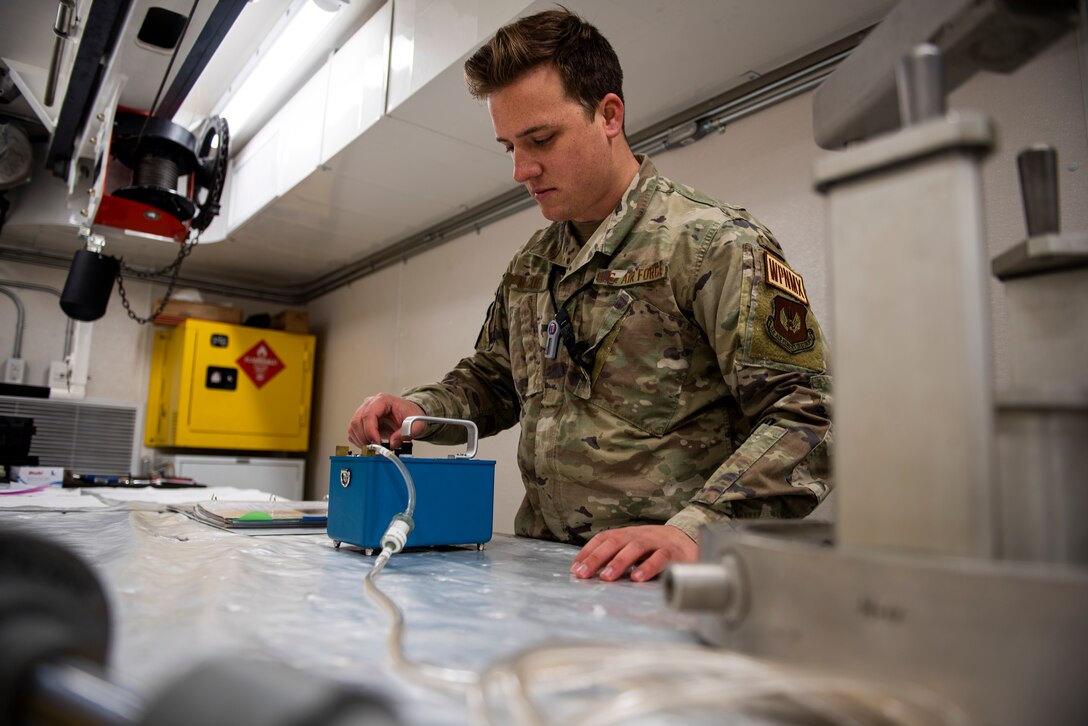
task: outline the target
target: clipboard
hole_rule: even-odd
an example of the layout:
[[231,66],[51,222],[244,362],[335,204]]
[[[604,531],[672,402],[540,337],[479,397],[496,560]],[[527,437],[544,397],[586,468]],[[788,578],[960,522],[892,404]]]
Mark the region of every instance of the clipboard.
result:
[[298,528],[305,529],[325,529],[327,522],[327,501],[213,501],[197,503],[191,512],[195,519],[218,527],[229,529]]

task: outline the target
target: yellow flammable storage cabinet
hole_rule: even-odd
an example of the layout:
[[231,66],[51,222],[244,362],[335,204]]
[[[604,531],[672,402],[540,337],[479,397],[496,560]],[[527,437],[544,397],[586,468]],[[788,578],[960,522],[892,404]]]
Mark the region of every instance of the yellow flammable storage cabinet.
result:
[[315,342],[315,336],[189,318],[173,329],[155,331],[144,442],[150,447],[188,447],[288,451],[305,451],[308,445]]

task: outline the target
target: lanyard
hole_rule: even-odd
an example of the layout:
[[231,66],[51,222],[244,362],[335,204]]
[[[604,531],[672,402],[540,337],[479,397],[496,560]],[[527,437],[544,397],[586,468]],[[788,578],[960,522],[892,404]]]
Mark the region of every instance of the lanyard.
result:
[[566,308],[576,297],[591,287],[594,282],[593,278],[573,292],[562,305],[558,305],[555,294],[555,289],[557,282],[557,273],[561,268],[553,265],[549,276],[548,289],[555,312],[553,319],[548,324],[545,352],[545,357],[550,360],[554,360],[558,354],[558,350],[560,339],[564,343],[572,360],[583,369],[587,368],[585,356],[589,346],[585,343],[576,340],[571,322],[567,313]]

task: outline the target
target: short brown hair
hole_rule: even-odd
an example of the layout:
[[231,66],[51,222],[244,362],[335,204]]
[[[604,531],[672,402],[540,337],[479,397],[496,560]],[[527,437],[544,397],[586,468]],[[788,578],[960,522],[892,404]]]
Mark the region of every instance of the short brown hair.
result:
[[492,38],[466,61],[464,68],[466,81],[473,98],[482,99],[516,81],[527,72],[541,65],[550,64],[559,72],[567,96],[582,105],[592,117],[602,97],[613,92],[622,100],[622,70],[616,53],[606,38],[594,26],[560,5],[559,9],[546,11],[523,18],[498,30]]

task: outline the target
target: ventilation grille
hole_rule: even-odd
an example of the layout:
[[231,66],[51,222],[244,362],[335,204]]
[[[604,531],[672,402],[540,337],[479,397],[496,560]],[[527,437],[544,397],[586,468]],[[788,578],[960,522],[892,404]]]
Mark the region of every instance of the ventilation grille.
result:
[[131,406],[86,403],[79,401],[39,399],[0,396],[0,415],[32,418],[36,430],[31,442],[30,455],[38,457],[40,466],[61,467],[82,473],[124,475],[129,473],[133,460],[133,450],[138,409]]

